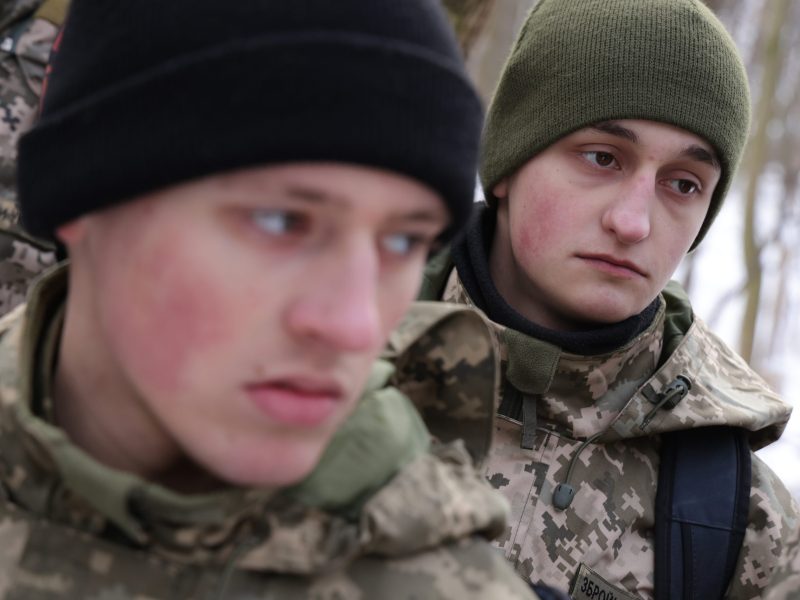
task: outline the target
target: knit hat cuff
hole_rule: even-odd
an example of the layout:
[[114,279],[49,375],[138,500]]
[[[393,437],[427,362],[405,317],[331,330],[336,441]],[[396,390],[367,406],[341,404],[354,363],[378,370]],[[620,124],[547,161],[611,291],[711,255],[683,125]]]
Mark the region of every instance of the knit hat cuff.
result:
[[[330,161],[359,163],[402,173],[426,183],[443,197],[453,217],[451,230],[459,229],[469,216],[474,181],[464,177],[463,164],[475,164],[474,131],[459,126],[468,114],[472,122],[481,122],[481,104],[461,67],[419,47],[354,33],[296,32],[234,42],[171,60],[47,115],[20,143],[19,180],[24,225],[35,235],[52,236],[54,228],[85,213],[171,185],[226,170],[289,161]],[[408,69],[413,69],[415,87],[409,87]]]

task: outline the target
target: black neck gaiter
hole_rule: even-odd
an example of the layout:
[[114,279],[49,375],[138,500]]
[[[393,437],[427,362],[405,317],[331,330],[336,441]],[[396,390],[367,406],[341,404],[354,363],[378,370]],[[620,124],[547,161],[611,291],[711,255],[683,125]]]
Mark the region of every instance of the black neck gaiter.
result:
[[640,313],[620,322],[581,331],[563,332],[545,328],[527,319],[509,305],[497,290],[490,274],[489,259],[496,223],[496,210],[483,206],[476,211],[466,233],[452,248],[452,257],[460,279],[473,302],[494,322],[535,338],[555,345],[570,353],[582,355],[595,355],[608,353],[625,345],[646,329],[652,322],[658,310],[659,302],[658,297]]

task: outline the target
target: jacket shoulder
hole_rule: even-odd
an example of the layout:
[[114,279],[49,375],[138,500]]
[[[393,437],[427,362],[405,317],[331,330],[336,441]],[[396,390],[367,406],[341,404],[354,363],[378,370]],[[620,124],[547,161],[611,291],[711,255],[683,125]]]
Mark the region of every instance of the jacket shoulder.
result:
[[7,402],[13,394],[15,399],[18,392],[19,368],[19,359],[22,342],[26,305],[22,304],[0,318],[0,401]]
[[[665,359],[656,373],[640,391],[645,396],[660,393],[680,376],[691,382],[688,392],[672,410],[662,410],[646,429],[649,434],[674,430],[719,425],[740,427],[750,432],[749,442],[752,449],[758,450],[779,438],[791,414],[791,407],[735,352],[708,328],[701,319],[695,318],[688,332],[684,335],[671,355]],[[647,412],[654,404],[646,400],[636,404],[636,413],[625,418],[625,423],[639,423],[643,420],[637,411]]]
[[797,553],[798,540],[796,532],[800,523],[800,509],[787,488],[773,471],[758,457],[758,456],[752,454],[752,478],[748,527],[738,560],[736,570],[726,597],[733,598],[747,598],[762,597],[768,584],[772,581],[773,573],[779,564],[787,564],[792,553]]
[[777,567],[772,576],[765,595],[765,600],[800,600],[800,528],[796,527],[791,537],[787,542],[787,552],[783,553]]
[[[510,600],[537,599],[537,597],[528,585],[494,549],[485,540],[476,537],[463,539],[458,542],[442,546],[408,557],[389,559],[375,556],[365,557],[354,562],[345,572],[314,586],[314,593],[350,589],[351,594],[335,597],[350,598],[380,598],[388,600],[409,600],[420,598],[435,600],[483,600],[489,598],[502,598]],[[324,593],[320,597],[330,597]]]
[[436,302],[416,302],[398,328],[392,333],[384,358],[392,362],[396,370],[390,383],[408,397],[419,411],[431,433],[441,441],[448,442],[458,438],[463,439],[474,460],[480,464],[487,454],[491,443],[494,409],[494,401],[500,380],[499,346],[491,325],[479,312],[464,305]]

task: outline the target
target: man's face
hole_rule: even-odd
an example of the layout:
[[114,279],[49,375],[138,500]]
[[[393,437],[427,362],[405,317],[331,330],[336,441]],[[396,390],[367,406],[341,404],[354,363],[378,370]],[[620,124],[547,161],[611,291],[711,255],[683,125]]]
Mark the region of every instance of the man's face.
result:
[[97,340],[125,384],[154,424],[141,438],[184,454],[219,479],[245,485],[283,485],[297,481],[311,470],[333,433],[355,405],[374,360],[417,293],[427,253],[449,219],[444,203],[432,190],[407,177],[375,169],[338,164],[295,164],[238,171],[174,187],[80,219],[78,232],[64,232],[76,268],[90,274],[89,306],[96,321]]
[[543,326],[558,330],[577,330],[593,324],[618,322],[644,310],[664,287],[693,242],[705,218],[720,172],[713,150],[703,139],[682,129],[656,122],[637,120],[617,120],[582,129],[554,143],[493,190],[499,200],[497,229],[490,263],[496,286],[509,303],[527,318]]

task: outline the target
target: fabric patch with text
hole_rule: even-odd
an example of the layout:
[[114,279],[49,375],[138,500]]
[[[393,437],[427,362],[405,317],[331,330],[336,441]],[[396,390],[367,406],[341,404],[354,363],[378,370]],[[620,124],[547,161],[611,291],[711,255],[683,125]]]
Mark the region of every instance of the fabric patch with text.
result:
[[602,577],[589,568],[585,564],[581,563],[570,588],[570,595],[573,600],[640,600],[638,597],[624,590],[612,585]]

